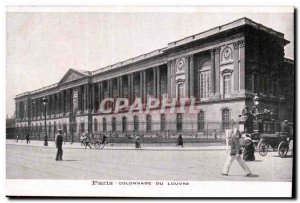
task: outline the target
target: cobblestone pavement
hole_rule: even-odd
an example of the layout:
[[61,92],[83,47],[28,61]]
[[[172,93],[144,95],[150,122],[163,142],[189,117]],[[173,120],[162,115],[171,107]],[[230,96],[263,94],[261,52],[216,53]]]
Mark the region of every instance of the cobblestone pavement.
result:
[[80,148],[64,148],[63,161],[55,161],[56,149],[53,147],[48,147],[29,145],[24,145],[6,144],[6,174],[8,179],[77,179],[88,180],[86,179],[119,180],[169,180],[210,181],[292,181],[292,167],[293,157],[282,158],[278,157],[277,152],[269,152],[267,156],[263,157],[256,153],[256,161],[252,162],[247,162],[253,173],[253,177],[245,177],[242,170],[235,160],[227,177],[221,175],[221,171],[226,158],[225,150],[201,150],[201,147],[197,150],[175,150],[141,150],[95,150]]

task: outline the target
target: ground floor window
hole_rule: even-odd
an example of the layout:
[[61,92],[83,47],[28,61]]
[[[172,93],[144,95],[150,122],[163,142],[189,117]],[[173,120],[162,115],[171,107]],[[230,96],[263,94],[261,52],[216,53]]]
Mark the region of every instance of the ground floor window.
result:
[[204,115],[205,117],[204,112],[205,111],[200,111],[198,114],[198,131],[204,131],[204,125],[205,127],[204,119]]
[[151,124],[152,120],[151,115],[147,115],[146,120],[146,130],[147,132],[151,131],[151,127],[152,123]]
[[122,132],[126,132],[127,130],[127,119],[128,118],[124,117],[122,119]]
[[139,121],[138,116],[134,116],[134,131],[138,131],[139,129]]
[[94,119],[94,131],[97,132],[98,130],[98,123],[97,119]]
[[182,132],[183,127],[182,118],[182,113],[178,113],[176,119],[176,124],[177,132]]
[[162,114],[161,117],[161,131],[165,131],[166,129],[166,118],[165,114]]
[[106,132],[107,128],[106,127],[106,118],[103,118],[103,132]]
[[230,128],[230,110],[228,109],[223,109],[222,112],[222,130],[225,130]]
[[112,117],[112,131],[113,133],[116,132],[116,118],[114,117]]
[[79,131],[82,133],[84,133],[85,129],[84,123],[81,123],[80,126],[81,130]]

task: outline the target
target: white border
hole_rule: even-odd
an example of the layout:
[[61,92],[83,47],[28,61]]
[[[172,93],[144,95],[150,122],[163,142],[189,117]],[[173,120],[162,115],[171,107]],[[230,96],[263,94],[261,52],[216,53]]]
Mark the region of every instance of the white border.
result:
[[[229,1],[217,0],[199,2],[198,0],[188,0],[184,1],[178,0],[169,1],[155,0],[149,0],[145,1],[137,0],[124,0],[126,1],[118,0],[103,1],[95,0],[77,1],[55,0],[45,0],[41,1],[37,0],[22,1],[18,0],[5,0],[0,3],[3,12],[0,16],[1,29],[1,33],[5,36],[5,12],[8,5],[16,6],[23,5],[59,5],[70,6],[83,4],[92,6],[97,4],[106,5],[118,5],[116,6],[125,5],[129,6],[132,5],[169,5],[167,6],[176,5],[226,5],[226,6],[230,5],[235,6],[241,5],[248,6],[246,5],[259,6],[270,5],[274,6],[285,5],[296,5],[299,9],[299,1],[293,0],[289,1],[275,0],[267,0],[263,1],[259,0],[245,1],[227,0]],[[205,184],[206,188],[197,192],[209,191],[209,193],[216,192],[221,196],[219,192],[228,187],[232,188],[232,191],[239,191],[243,190],[243,185],[245,184],[252,185],[252,189],[261,188],[255,196],[257,196],[262,193],[266,196],[267,191],[271,191],[271,196],[275,197],[277,195],[282,191],[282,187],[287,188],[290,183],[283,183],[249,182],[245,183],[237,182],[208,182],[206,183],[202,182],[201,189]],[[22,184],[15,187],[16,180],[8,180],[5,182],[6,179],[5,174],[5,135],[5,118],[6,116],[5,111],[2,111],[1,121],[2,143],[1,157],[2,165],[0,174],[3,181],[3,186],[6,184],[8,191],[11,186],[18,189],[25,188],[30,188],[29,184],[33,181],[40,185],[36,189],[44,191],[49,189],[48,184],[54,184],[63,191],[65,187],[70,184],[65,181],[62,182],[58,181],[48,181],[40,180],[40,182],[35,180],[27,180],[24,182],[21,180],[17,180]],[[5,60],[6,56],[5,42],[5,38],[4,36],[0,43],[2,50],[3,57],[1,57],[2,66],[0,74],[2,85],[1,91],[2,95],[5,95],[5,82],[6,68]],[[7,194],[5,188],[1,186],[1,200],[9,200],[4,196]],[[5,108],[5,97],[1,97],[0,102],[1,107]],[[71,186],[78,187],[78,180]],[[98,189],[92,189],[93,191],[99,193]],[[299,26],[299,20],[297,20],[297,26]],[[90,181],[84,181],[87,185]],[[234,189],[232,185],[238,187]],[[294,59],[298,59],[298,55]],[[212,187],[208,191],[208,187]],[[300,89],[299,85],[297,89]],[[249,195],[243,197],[249,197]],[[264,11],[265,7],[262,8]],[[266,188],[271,188],[266,190]]]
[[[78,197],[82,196],[97,197],[212,197],[216,198],[221,197],[291,197],[292,182],[262,182],[212,181],[149,181],[145,180],[133,181],[116,181],[112,180],[113,185],[93,185],[93,180],[17,180],[9,179],[6,181],[7,187],[7,195],[18,196],[39,196],[44,195],[49,196],[63,196]],[[129,184],[132,182],[150,182],[152,185],[122,185],[125,183]],[[186,182],[190,185],[172,185],[172,182]],[[163,185],[156,185],[157,182],[163,183]]]

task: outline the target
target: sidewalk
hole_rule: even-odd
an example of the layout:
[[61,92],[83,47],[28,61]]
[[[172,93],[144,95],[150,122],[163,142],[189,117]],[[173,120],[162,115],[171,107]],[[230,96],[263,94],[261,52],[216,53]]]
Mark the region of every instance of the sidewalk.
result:
[[[140,149],[135,149],[135,147],[134,143],[109,143],[101,150],[143,150],[164,151],[205,151],[224,150],[226,149],[225,145],[220,143],[186,143],[182,149],[182,147],[178,147],[174,146],[177,144],[160,143],[150,144],[142,144],[142,148]],[[27,145],[25,140],[19,140],[18,143],[14,140],[6,140],[6,144],[13,145],[22,145],[40,147],[44,147],[44,143],[43,141],[39,141],[33,140],[28,144]],[[80,145],[82,144],[81,143],[75,142],[72,144],[68,142],[64,144],[63,143],[63,148],[68,149],[85,149],[85,147]],[[55,145],[54,141],[48,141],[48,147],[55,148]]]

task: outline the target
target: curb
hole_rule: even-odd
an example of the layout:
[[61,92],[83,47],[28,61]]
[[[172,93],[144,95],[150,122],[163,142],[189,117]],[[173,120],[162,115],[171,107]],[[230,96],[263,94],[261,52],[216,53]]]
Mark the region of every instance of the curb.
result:
[[[131,148],[112,147],[106,147],[102,149],[96,149],[92,148],[92,149],[81,147],[63,147],[63,149],[75,149],[90,150],[99,151],[104,150],[108,151],[109,150],[115,150],[124,151],[128,150],[141,151],[224,151],[226,150],[224,146],[224,148],[206,148],[201,147],[197,148],[196,147],[190,148],[189,147],[185,148],[170,148],[166,147],[158,148],[152,147],[154,148],[149,147],[141,148],[137,149],[133,147]],[[10,143],[6,143],[6,145],[14,145],[32,147],[46,147],[44,146],[30,145],[16,144]],[[55,148],[55,146],[47,146],[47,148]]]

